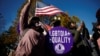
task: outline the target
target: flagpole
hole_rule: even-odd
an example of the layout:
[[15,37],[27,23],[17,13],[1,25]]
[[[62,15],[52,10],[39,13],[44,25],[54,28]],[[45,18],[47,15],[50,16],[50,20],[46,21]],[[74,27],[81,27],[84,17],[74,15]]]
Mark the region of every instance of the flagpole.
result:
[[37,2],[36,0],[33,2],[35,2],[34,5],[34,16],[36,16],[35,14],[36,8],[36,3],[37,5],[36,1]]
[[30,8],[31,12],[30,10],[31,15],[29,16],[34,17],[35,16],[36,4],[36,0],[31,0],[31,7],[30,5],[31,10]]

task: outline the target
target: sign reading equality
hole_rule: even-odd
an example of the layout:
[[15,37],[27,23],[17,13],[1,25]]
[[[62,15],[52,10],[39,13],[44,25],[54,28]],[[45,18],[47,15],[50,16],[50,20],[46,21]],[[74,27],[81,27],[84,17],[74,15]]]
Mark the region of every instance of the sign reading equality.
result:
[[49,31],[50,39],[49,37],[50,43],[54,44],[53,45],[53,50],[54,50],[56,54],[64,54],[70,51],[73,44],[73,37],[69,30],[63,27],[57,26],[59,27],[55,27],[53,28]]

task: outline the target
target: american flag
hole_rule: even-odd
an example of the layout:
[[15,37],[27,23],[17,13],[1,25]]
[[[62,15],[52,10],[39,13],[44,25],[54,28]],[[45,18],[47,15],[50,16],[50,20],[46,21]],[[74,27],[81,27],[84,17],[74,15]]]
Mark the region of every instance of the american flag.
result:
[[37,1],[36,4],[35,16],[39,16],[44,15],[51,16],[59,13],[63,13],[63,11],[52,5],[47,5],[41,2]]

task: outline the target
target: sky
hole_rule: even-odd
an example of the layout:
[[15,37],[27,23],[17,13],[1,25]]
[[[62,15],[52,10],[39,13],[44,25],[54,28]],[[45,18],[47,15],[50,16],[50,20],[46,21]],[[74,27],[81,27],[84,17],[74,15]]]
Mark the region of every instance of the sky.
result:
[[[92,22],[96,22],[97,21],[95,15],[96,15],[96,11],[97,11],[99,7],[100,9],[100,0],[44,0],[44,3],[47,3],[48,1],[48,4],[52,4],[65,12],[67,12],[69,16],[77,16],[80,20],[85,22],[86,26],[87,27],[89,31],[91,31],[93,27],[92,26]],[[52,1],[54,2],[51,2]]]
[[[6,21],[6,24],[5,29],[7,30],[12,24],[12,23],[15,19],[16,18],[18,9],[20,8],[23,3],[24,0],[18,0],[20,1],[16,0],[0,0],[0,12],[3,16]],[[1,21],[0,20],[0,22],[1,22]]]
[[[100,0],[44,0],[42,1],[46,4],[51,4],[63,11],[68,13],[69,16],[77,16],[79,19],[84,21],[86,25],[86,27],[89,29],[87,30],[92,30],[92,22],[96,22],[96,16],[95,18],[96,12],[100,7]],[[15,19],[16,18],[18,9],[19,9],[24,2],[26,0],[0,0],[0,13],[2,13],[2,14],[6,20],[7,25],[6,23],[6,29],[10,28],[9,27],[10,25],[11,27],[12,23]]]

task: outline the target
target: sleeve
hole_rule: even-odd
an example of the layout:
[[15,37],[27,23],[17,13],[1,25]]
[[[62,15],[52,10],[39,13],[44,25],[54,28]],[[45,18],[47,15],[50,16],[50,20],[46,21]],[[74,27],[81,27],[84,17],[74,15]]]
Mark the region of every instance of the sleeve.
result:
[[79,41],[80,37],[80,32],[79,31],[75,31],[74,42],[77,43]]
[[90,39],[89,32],[87,28],[85,28],[85,36],[88,41]]
[[20,33],[21,35],[24,29],[25,29],[26,25],[28,25],[28,21],[27,23],[28,19],[28,14],[30,3],[31,2],[27,2],[22,9],[20,13],[19,21],[19,25]]

